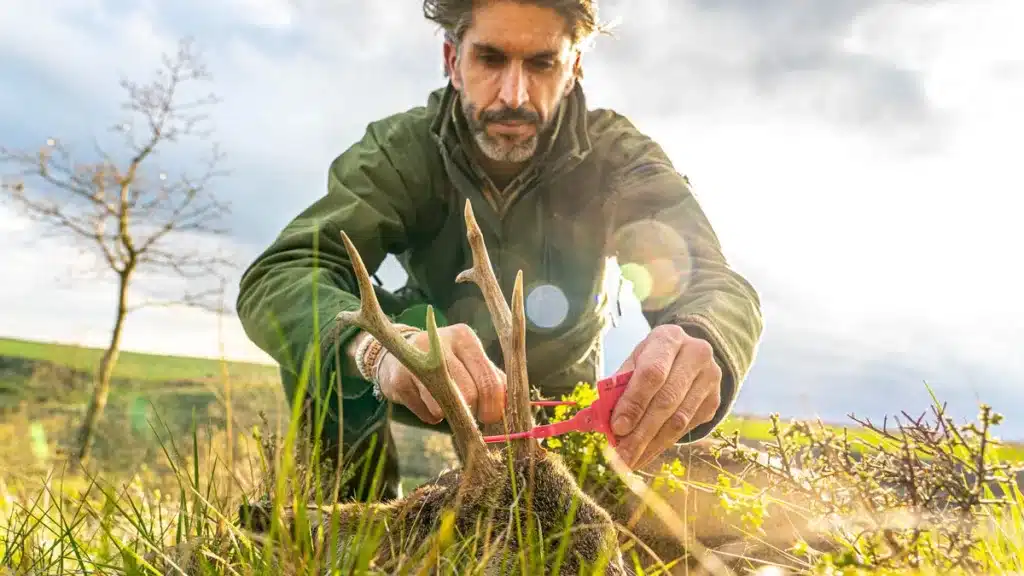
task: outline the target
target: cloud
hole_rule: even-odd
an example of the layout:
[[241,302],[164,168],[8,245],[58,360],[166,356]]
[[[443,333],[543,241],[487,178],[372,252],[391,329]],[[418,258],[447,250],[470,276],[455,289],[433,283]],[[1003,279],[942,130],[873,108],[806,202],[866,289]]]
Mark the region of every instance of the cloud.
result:
[[[929,404],[925,382],[934,386],[959,416],[974,417],[978,400],[994,403],[1012,416],[1005,432],[1024,437],[1018,406],[1024,404],[1019,384],[1024,374],[1018,343],[1024,341],[1024,314],[1011,304],[1024,281],[1009,247],[1024,245],[1024,233],[1013,221],[1021,203],[1012,189],[1023,116],[1013,103],[1024,97],[1019,69],[1013,63],[1024,47],[1009,23],[1018,7],[1010,1],[963,5],[942,2],[925,4],[864,2],[845,10],[842,3],[815,4],[804,10],[741,11],[734,3],[718,3],[706,12],[688,2],[626,15],[644,22],[593,52],[602,63],[587,70],[592,83],[612,92],[603,102],[631,112],[636,124],[664,145],[680,170],[688,174],[732,261],[761,291],[767,326],[758,359],[738,403],[739,410],[763,413],[767,406],[785,406],[784,414],[819,415],[840,420],[851,411],[878,417],[900,405],[913,413]],[[880,70],[887,67],[914,85],[903,100],[837,63],[845,59],[867,61]],[[610,335],[608,362],[613,369],[645,334],[646,322],[633,316]],[[756,73],[760,61],[796,53],[803,47],[821,62],[818,66],[778,68],[774,77]],[[674,29],[679,31],[667,44],[633,41]],[[851,85],[844,93],[830,92],[827,79],[846,76]],[[705,56],[713,65],[690,65]],[[796,25],[803,17],[810,32]]]
[[628,106],[646,118],[687,113],[737,120],[735,114],[816,116],[840,127],[863,129],[883,125],[890,132],[896,124],[914,129],[936,129],[937,114],[922,91],[916,71],[896,61],[852,49],[843,42],[860,20],[882,7],[880,0],[840,0],[815,4],[790,0],[768,3],[747,0],[691,1],[658,0],[640,3],[620,1],[601,5],[606,17],[624,19],[614,38],[599,38],[590,70],[614,103]]
[[[99,346],[107,345],[114,318],[117,290],[113,276],[103,273],[94,256],[62,237],[40,237],[38,224],[0,204],[0,236],[11,239],[0,252],[0,268],[6,278],[18,280],[3,282],[0,297],[5,304],[0,319],[0,335]],[[171,308],[141,308],[129,314],[125,324],[124,345],[127,349],[166,354],[233,358],[271,364],[271,359],[245,338],[237,318],[227,315],[221,324],[211,314],[194,309],[175,307]],[[130,306],[151,299],[149,292],[158,289],[160,299],[171,293],[162,279],[139,275],[130,294]]]
[[[740,1],[603,1],[604,18],[623,17],[614,38],[600,38],[585,62],[590,105],[616,107],[661,144],[690,179],[731,260],[761,291],[767,323],[762,348],[739,404],[746,411],[816,412],[839,419],[852,407],[887,410],[894,399],[912,411],[927,404],[922,380],[934,381],[970,416],[976,397],[1024,405],[1015,387],[1024,374],[1016,343],[1024,341],[1024,314],[1013,306],[1022,283],[1014,247],[1024,245],[1014,184],[1024,118],[1017,103],[1024,100],[1021,36],[1013,25],[1024,13],[1016,0],[910,2],[873,0],[814,3]],[[0,80],[14,89],[0,92],[0,132],[4,145],[33,146],[55,133],[88,149],[90,138],[116,118],[120,76],[146,77],[179,36],[195,34],[224,102],[212,117],[231,172],[221,191],[232,203],[232,247],[243,266],[296,214],[324,193],[329,160],[362,135],[367,122],[422,103],[442,82],[439,36],[415,6],[386,11],[371,2],[232,0],[223,3],[90,0],[67,0],[61,3],[7,2],[0,10]],[[42,248],[2,250],[0,266],[26,280],[3,285],[0,299],[19,303],[0,314],[0,332],[102,344],[109,324],[110,288],[102,283],[53,284],[78,257],[63,244],[48,242]],[[209,315],[153,310],[133,316],[126,339],[131,348],[216,356],[217,324]],[[606,364],[613,370],[649,329],[635,307],[609,335]],[[264,359],[231,319],[223,328],[229,356]],[[0,211],[0,234],[18,244],[33,235],[26,223]],[[400,285],[405,276],[391,261],[381,275],[389,286]],[[184,149],[173,161],[183,163],[199,149]]]

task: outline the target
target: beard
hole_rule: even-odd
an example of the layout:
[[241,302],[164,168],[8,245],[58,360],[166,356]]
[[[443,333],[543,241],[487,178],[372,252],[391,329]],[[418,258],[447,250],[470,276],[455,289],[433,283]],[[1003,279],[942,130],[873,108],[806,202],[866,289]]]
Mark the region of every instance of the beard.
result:
[[[498,110],[486,110],[477,115],[477,107],[462,97],[463,113],[475,141],[483,154],[490,159],[498,162],[521,163],[530,159],[537,150],[539,137],[546,125],[538,113],[522,108],[515,109],[505,108]],[[501,135],[491,135],[486,131],[489,123],[514,121],[528,124],[534,127],[534,133],[523,139]]]

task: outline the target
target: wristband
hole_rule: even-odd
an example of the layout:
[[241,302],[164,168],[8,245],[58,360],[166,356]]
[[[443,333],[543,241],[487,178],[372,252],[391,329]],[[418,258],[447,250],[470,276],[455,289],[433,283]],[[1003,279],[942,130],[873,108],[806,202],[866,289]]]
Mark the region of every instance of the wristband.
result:
[[368,334],[360,343],[356,349],[354,354],[354,358],[358,374],[365,380],[370,380],[365,364],[365,360],[369,346],[375,342],[375,338],[372,335]]
[[[384,359],[390,352],[381,345],[375,361],[372,364],[367,362],[369,372],[372,377],[373,387],[373,392],[376,399],[383,400],[383,394],[380,387],[379,371]],[[416,328],[408,326],[401,326],[400,331],[407,341],[411,342],[412,338],[421,331]]]
[[[388,352],[380,341],[372,335],[368,335],[360,344],[355,351],[355,358],[357,370],[362,378],[373,383],[373,391],[376,398],[381,399],[378,374],[384,357]],[[402,324],[394,324],[393,326],[406,340],[422,331],[418,328]]]

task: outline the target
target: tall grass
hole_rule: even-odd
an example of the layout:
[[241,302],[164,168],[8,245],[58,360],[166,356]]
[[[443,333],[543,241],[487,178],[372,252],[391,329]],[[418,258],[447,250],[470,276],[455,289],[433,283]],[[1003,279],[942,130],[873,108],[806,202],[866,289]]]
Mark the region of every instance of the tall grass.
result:
[[[720,437],[775,487],[786,486],[788,498],[776,498],[779,491],[724,472],[714,481],[689,478],[687,462],[666,461],[656,474],[627,475],[599,436],[574,433],[545,443],[577,471],[577,481],[591,490],[637,496],[690,557],[662,557],[626,522],[621,522],[619,542],[629,568],[636,574],[685,573],[695,565],[717,574],[743,568],[813,574],[1017,574],[1024,571],[1024,500],[1011,463],[1003,459],[991,431],[1000,418],[985,407],[978,423],[956,426],[937,409],[934,426],[913,418],[894,431],[860,421],[852,434],[798,421],[787,427],[774,419],[759,453],[747,453],[735,438]],[[542,534],[530,514],[514,514],[511,525],[496,525],[485,517],[468,529],[457,525],[454,514],[443,514],[431,534],[385,564],[378,561],[378,551],[404,539],[391,533],[371,505],[354,518],[360,528],[340,543],[337,534],[340,518],[329,509],[345,479],[378,485],[383,471],[369,463],[324,461],[319,446],[305,441],[319,436],[299,427],[301,406],[296,401],[281,422],[265,422],[250,434],[228,433],[194,421],[189,435],[177,433],[155,412],[147,423],[170,473],[163,483],[141,472],[124,479],[109,471],[69,470],[61,459],[50,459],[42,476],[0,475],[0,574],[319,574],[329,566],[344,574],[485,573],[486,563],[505,551],[487,548],[495,531],[514,531],[523,545],[510,558],[516,573],[533,574],[562,563],[567,552],[560,534]],[[689,512],[673,504],[672,493],[713,492],[720,506],[714,513],[737,527],[742,543],[767,542],[766,519],[792,513],[819,520],[812,536],[772,550],[767,559],[717,549],[712,553],[693,530]],[[574,502],[564,512],[563,532],[581,529]],[[583,405],[593,398],[593,389],[582,385],[573,397]],[[312,426],[322,426],[324,411],[317,410]],[[222,396],[231,415],[231,389]],[[526,480],[513,476],[519,488]]]
[[[367,508],[360,531],[346,542],[341,556],[332,557],[331,538],[318,538],[314,527],[322,525],[324,514],[306,505],[331,502],[331,489],[340,482],[336,474],[358,474],[365,482],[380,482],[380,469],[319,470],[311,449],[298,442],[288,449],[281,440],[305,437],[294,423],[272,435],[248,437],[243,450],[235,450],[236,470],[227,470],[223,456],[233,440],[225,436],[203,438],[198,425],[184,444],[167,434],[157,417],[153,427],[178,486],[173,494],[151,489],[138,476],[118,485],[101,477],[73,473],[60,464],[36,485],[0,485],[0,567],[12,574],[314,574],[331,564],[343,573],[483,573],[479,552],[488,540],[488,531],[506,528],[480,524],[474,533],[459,533],[447,515],[433,536],[388,566],[375,565],[374,558],[380,547],[388,544],[384,527]],[[789,563],[788,571],[815,574],[1019,574],[1024,568],[1024,499],[1018,484],[1008,477],[979,486],[966,476],[935,477],[927,480],[939,488],[944,484],[976,491],[978,501],[962,508],[951,502],[921,525],[923,512],[909,505],[913,495],[905,494],[904,507],[879,478],[862,478],[864,490],[827,482],[839,472],[807,464],[813,478],[803,484],[804,489],[818,494],[819,501],[772,502],[771,506],[801,506],[809,513],[816,507],[831,507],[831,553],[817,553],[799,540],[785,553],[804,562]],[[724,480],[718,487],[724,513],[747,525],[755,539],[757,531],[756,496]],[[823,447],[821,438],[808,440],[811,428],[805,422],[772,430],[779,447]],[[520,573],[531,574],[545,564],[543,540],[553,535],[532,534],[539,547],[521,552]],[[240,505],[259,501],[268,524],[261,530],[252,530],[239,522]],[[969,561],[956,566],[946,564],[951,555],[928,554],[946,547],[959,529],[964,533],[963,554]],[[674,483],[677,490],[709,488],[689,483],[681,466],[667,465],[660,481]],[[579,482],[594,474],[595,451],[565,452],[567,459],[581,464]],[[863,503],[859,510],[844,507],[878,489],[890,502]],[[629,553],[625,554],[636,574],[659,574],[658,563],[644,565]],[[291,525],[279,522],[288,509],[299,511]],[[790,471],[795,482],[800,476],[776,460],[774,471]],[[967,442],[949,452],[966,459]],[[615,458],[606,453],[599,462],[615,469]],[[566,530],[574,529],[571,509],[566,511]],[[951,487],[943,493],[954,499],[962,493]],[[922,479],[932,472],[922,467],[918,474]]]

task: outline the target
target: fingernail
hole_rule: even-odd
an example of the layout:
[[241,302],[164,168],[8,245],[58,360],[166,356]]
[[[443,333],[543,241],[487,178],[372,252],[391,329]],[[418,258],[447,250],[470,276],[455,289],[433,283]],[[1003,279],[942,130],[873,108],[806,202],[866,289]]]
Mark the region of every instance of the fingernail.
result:
[[624,416],[619,416],[613,421],[612,428],[614,433],[619,436],[624,435],[630,431],[630,422],[628,418]]

